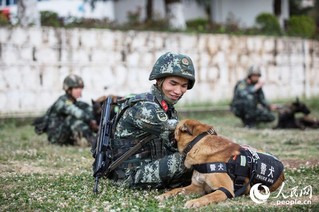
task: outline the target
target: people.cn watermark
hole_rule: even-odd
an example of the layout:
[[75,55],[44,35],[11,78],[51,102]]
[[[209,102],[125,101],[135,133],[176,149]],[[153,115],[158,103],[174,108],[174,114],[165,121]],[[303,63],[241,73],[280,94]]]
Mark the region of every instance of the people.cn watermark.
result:
[[266,203],[269,199],[269,198],[276,199],[276,204],[279,205],[296,205],[294,204],[302,205],[306,205],[311,204],[312,194],[312,186],[308,185],[302,188],[298,186],[293,187],[285,192],[284,191],[285,186],[285,182],[283,182],[278,193],[275,197],[270,197],[270,192],[268,187],[259,183],[258,183],[251,187],[250,192],[250,197],[255,203],[260,204]]

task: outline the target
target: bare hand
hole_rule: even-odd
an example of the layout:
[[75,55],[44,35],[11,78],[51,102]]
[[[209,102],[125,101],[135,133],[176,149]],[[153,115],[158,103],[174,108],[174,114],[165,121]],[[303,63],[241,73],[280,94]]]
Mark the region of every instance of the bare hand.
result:
[[264,84],[265,83],[261,80],[259,80],[255,85],[255,90],[259,90]]
[[278,106],[274,104],[271,104],[269,107],[271,111],[276,111],[278,108]]

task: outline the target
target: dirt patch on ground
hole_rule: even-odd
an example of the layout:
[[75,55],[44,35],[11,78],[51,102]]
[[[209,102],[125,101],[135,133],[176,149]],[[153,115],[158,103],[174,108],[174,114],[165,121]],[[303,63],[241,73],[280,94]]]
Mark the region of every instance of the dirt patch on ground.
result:
[[306,160],[290,159],[285,159],[287,160],[282,160],[283,164],[284,164],[285,168],[294,169],[296,169],[302,167],[312,167],[319,166],[319,160],[314,159],[310,160]]

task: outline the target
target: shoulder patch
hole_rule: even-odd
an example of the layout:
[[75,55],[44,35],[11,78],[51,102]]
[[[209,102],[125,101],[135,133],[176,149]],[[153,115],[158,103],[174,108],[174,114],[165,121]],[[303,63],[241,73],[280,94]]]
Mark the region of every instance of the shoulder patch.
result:
[[238,86],[238,87],[240,90],[245,89],[245,83],[240,83]]
[[163,110],[159,109],[157,109],[156,112],[157,117],[160,121],[164,122],[168,120],[168,116],[167,115]]
[[68,98],[65,102],[66,105],[72,105],[74,103],[70,100]]

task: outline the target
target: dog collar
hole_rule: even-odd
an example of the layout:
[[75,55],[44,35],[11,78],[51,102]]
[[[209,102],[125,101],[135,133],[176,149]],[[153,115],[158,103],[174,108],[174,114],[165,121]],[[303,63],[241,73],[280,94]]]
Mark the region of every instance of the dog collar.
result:
[[192,149],[194,145],[204,137],[208,135],[217,135],[216,131],[215,130],[211,128],[212,129],[210,129],[207,131],[200,134],[193,139],[183,151],[184,156],[185,155]]

